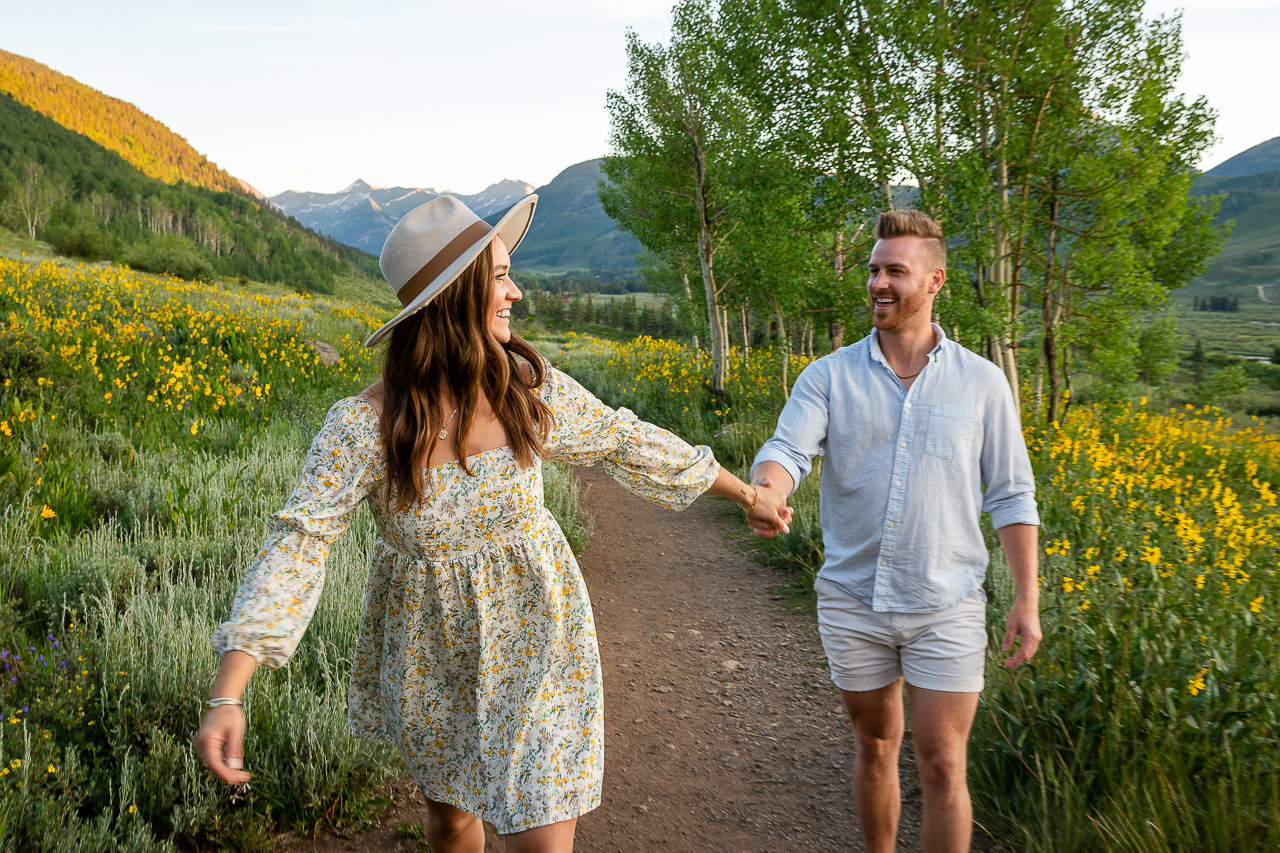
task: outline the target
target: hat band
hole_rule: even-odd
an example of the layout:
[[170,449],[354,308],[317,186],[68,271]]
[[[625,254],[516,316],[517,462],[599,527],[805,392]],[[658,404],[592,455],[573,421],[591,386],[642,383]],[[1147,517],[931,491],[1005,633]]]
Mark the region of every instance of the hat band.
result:
[[406,282],[397,295],[402,305],[407,307],[434,281],[463,254],[465,250],[493,230],[489,224],[481,220],[472,224],[449,242],[420,270]]

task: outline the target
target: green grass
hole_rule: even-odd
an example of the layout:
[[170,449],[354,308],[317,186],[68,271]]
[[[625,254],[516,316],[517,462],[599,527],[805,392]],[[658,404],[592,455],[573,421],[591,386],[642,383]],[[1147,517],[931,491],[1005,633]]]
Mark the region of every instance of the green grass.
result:
[[48,244],[38,240],[33,240],[25,233],[10,231],[0,225],[0,257],[19,259],[25,256],[27,260],[47,260],[53,258],[55,254]]
[[[1174,298],[1177,309],[1179,331],[1184,337],[1184,350],[1188,351],[1194,346],[1197,336],[1203,340],[1206,351],[1241,356],[1270,357],[1274,347],[1280,343],[1280,287],[1265,287],[1266,296],[1274,302],[1265,303],[1260,300],[1257,287],[1252,285],[1215,286],[1195,284],[1175,292]],[[1235,312],[1213,312],[1193,310],[1194,299],[1211,295],[1230,296],[1239,299],[1239,310]]]

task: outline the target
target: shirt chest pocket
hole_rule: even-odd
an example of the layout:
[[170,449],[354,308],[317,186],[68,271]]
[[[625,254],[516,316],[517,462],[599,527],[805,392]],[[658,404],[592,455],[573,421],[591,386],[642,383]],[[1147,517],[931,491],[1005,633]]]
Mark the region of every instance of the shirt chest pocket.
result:
[[973,441],[977,426],[977,407],[951,404],[932,404],[929,408],[929,419],[925,441],[925,453],[943,459],[952,460],[964,457],[969,451]]

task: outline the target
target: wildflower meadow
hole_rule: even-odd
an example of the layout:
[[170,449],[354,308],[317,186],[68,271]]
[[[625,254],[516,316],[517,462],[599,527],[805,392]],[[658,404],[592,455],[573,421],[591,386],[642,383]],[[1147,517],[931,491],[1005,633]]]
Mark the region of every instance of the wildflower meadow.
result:
[[[350,828],[376,815],[380,785],[405,773],[397,753],[381,741],[354,739],[347,727],[347,672],[358,629],[374,526],[364,509],[329,553],[323,599],[295,659],[284,670],[257,673],[246,696],[248,768],[256,777],[245,789],[228,789],[211,778],[190,747],[217,664],[207,638],[227,613],[242,572],[261,544],[265,521],[286,499],[328,405],[365,387],[377,374],[375,358],[361,343],[382,320],[367,306],[242,285],[192,283],[106,265],[33,264],[0,259],[0,584],[0,850],[174,850],[179,845],[251,850],[272,849],[276,832]],[[578,549],[589,534],[579,513],[575,481],[559,466],[547,465],[547,501]]]
[[[1018,671],[1005,671],[999,647],[1014,587],[989,529],[994,562],[988,578],[990,651],[988,677],[971,744],[971,775],[979,824],[992,839],[1013,849],[1048,851],[1232,851],[1274,848],[1280,841],[1280,784],[1274,771],[1280,728],[1280,662],[1276,654],[1280,519],[1275,488],[1280,471],[1280,441],[1255,420],[1241,427],[1209,408],[1152,411],[1145,398],[1131,404],[1071,406],[1063,423],[1024,429],[1037,475],[1041,517],[1041,587],[1044,642],[1035,660]],[[692,441],[710,444],[720,459],[743,474],[785,402],[778,354],[769,348],[730,352],[725,397],[716,400],[699,387],[707,355],[673,342],[640,338],[625,344],[564,334],[548,342],[561,366],[612,405],[625,405]],[[792,534],[763,543],[775,562],[791,571],[799,587],[810,586],[823,558],[816,506],[821,461],[795,494]],[[807,362],[791,354],[790,377]]]
[[[330,552],[324,597],[298,654],[288,668],[255,676],[247,696],[250,788],[229,790],[210,778],[189,746],[217,662],[206,643],[262,537],[264,520],[285,500],[323,413],[335,399],[360,391],[377,373],[375,358],[360,343],[380,317],[370,306],[231,283],[197,284],[111,266],[0,261],[0,495],[0,583],[0,849],[142,850],[171,850],[182,844],[269,850],[278,830],[348,829],[376,816],[380,785],[404,774],[397,755],[381,742],[352,739],[346,724],[346,680],[375,529],[363,510]],[[1129,404],[1073,405],[1061,423],[1025,428],[1040,487],[1044,645],[1030,666],[1005,672],[996,649],[1013,588],[995,547],[988,586],[992,658],[971,746],[971,775],[980,826],[998,847],[1033,851],[1216,851],[1266,849],[1280,842],[1280,790],[1274,773],[1280,669],[1276,654],[1279,441],[1257,422],[1235,423],[1207,408],[1152,409],[1143,399]],[[722,397],[705,388],[709,356],[677,342],[642,338],[614,343],[571,333],[537,336],[534,345],[611,405],[623,405],[695,442],[711,444],[720,460],[742,472],[771,430],[788,387],[810,359],[765,348],[730,351]],[[796,494],[793,533],[762,545],[799,591],[811,583],[823,556],[816,509],[821,460]],[[548,502],[578,549],[590,534],[567,470],[547,466]]]

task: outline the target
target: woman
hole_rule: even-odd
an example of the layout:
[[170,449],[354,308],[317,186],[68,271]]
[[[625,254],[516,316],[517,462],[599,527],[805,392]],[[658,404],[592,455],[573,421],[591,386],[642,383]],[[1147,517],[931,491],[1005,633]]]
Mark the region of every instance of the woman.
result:
[[609,409],[510,331],[509,310],[522,294],[510,277],[510,258],[531,222],[537,196],[528,196],[491,229],[459,201],[443,196],[413,210],[395,226],[384,247],[379,264],[405,309],[370,338],[367,347],[388,336],[382,379],[359,396],[336,402],[309,452],[300,481],[240,586],[230,620],[216,630],[212,645],[223,657],[196,746],[214,774],[231,784],[243,783],[241,696],[256,665],[282,666],[297,647],[320,595],[327,547],[346,528],[352,511],[367,497],[379,531],[351,676],[350,717],[354,733],[391,739],[429,801],[428,842],[435,853],[483,850],[482,818],[493,822],[511,851],[570,851],[577,817],[599,805],[603,766],[602,682],[591,609],[581,573],[561,531],[543,504],[540,459],[604,465],[611,475],[640,497],[681,510],[705,490],[753,507],[756,490],[718,466],[708,447],[695,447],[623,410]]

